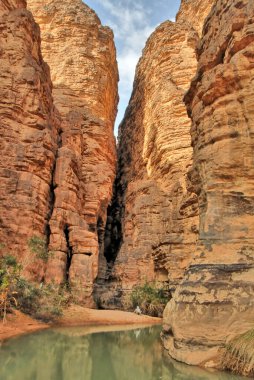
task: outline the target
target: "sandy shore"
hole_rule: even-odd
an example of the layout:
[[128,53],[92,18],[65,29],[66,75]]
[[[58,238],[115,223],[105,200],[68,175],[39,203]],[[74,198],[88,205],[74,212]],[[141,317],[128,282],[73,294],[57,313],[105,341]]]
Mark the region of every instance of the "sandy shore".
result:
[[7,316],[7,322],[3,323],[4,322],[0,321],[0,342],[10,338],[13,337],[24,334],[33,332],[39,330],[45,329],[50,327],[50,325],[42,323],[38,321],[33,319],[27,315],[24,314],[18,311],[16,311],[12,314]]
[[139,325],[143,325],[162,324],[162,318],[156,318],[143,315],[139,316],[134,313],[116,310],[101,310],[89,309],[85,308],[75,305],[73,305],[66,309],[62,317],[58,320],[58,325],[70,326],[93,325],[133,325],[131,324]]
[[[162,323],[162,318],[156,318],[143,315],[139,316],[133,313],[115,310],[97,310],[84,308],[76,305],[73,305],[65,310],[62,317],[54,325],[54,327],[61,326],[108,326],[102,329],[109,331],[119,330],[120,325],[124,330],[124,325],[143,327]],[[5,323],[0,322],[0,342],[15,336],[33,332],[51,327],[52,327],[52,324],[47,324],[39,322],[24,314],[18,311],[13,314],[8,316],[7,322]]]

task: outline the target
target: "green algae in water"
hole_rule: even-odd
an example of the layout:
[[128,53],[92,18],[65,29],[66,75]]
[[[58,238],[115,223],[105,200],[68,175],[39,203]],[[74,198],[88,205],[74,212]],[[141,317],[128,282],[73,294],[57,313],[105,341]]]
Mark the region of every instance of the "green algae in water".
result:
[[174,380],[238,380],[244,378],[226,373],[211,373],[196,367],[187,366],[164,357],[159,336],[161,329],[160,325],[147,328],[113,332],[91,332],[91,327],[51,329],[9,340],[0,349],[0,380],[7,380]]

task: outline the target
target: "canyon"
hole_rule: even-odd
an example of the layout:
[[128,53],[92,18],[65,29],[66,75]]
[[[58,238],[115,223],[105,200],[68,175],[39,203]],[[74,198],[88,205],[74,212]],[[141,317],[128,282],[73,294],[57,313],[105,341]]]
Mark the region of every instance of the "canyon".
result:
[[[118,101],[118,72],[113,32],[102,25],[96,13],[80,0],[2,0],[0,4],[0,144],[1,148],[0,169],[0,253],[11,252],[23,266],[24,277],[33,282],[60,285],[67,283],[79,304],[89,307],[128,309],[130,296],[134,288],[148,283],[163,289],[169,301],[164,311],[162,341],[168,354],[179,361],[194,365],[219,366],[219,351],[229,339],[254,327],[254,244],[254,97],[252,91],[254,72],[254,5],[252,0],[183,0],[175,22],[165,20],[149,37],[137,66],[131,99],[119,128],[118,145],[113,133]],[[29,240],[35,237],[44,240],[49,260],[36,257],[29,247]]]

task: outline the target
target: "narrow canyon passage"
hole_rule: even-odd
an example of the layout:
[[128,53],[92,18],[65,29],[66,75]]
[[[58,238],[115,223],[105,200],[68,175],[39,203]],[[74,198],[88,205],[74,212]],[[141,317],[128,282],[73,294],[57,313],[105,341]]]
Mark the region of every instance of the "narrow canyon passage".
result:
[[[191,79],[195,76],[197,65],[196,51],[204,20],[211,8],[213,1],[200,2],[191,8],[184,1],[175,23],[168,21],[161,24],[149,38],[137,67],[132,94],[124,119],[119,127],[117,173],[113,198],[108,214],[105,239],[105,255],[109,265],[98,273],[100,287],[96,289],[96,297],[100,299],[100,304],[106,308],[118,306],[124,308],[134,286],[148,282],[167,289],[167,294],[170,298],[183,277],[185,270],[192,260],[198,236],[199,225],[199,211],[195,174],[192,164],[193,151],[190,132],[191,124],[183,99],[184,95],[189,88]],[[195,25],[191,22],[187,25],[185,21],[187,11],[190,20],[195,20]],[[194,16],[198,12],[199,24]]]
[[[132,297],[137,287],[148,287],[149,291],[161,290],[167,305],[164,311],[162,340],[167,353],[177,360],[196,365],[207,363],[214,367],[218,366],[220,349],[235,336],[254,328],[254,282],[253,278],[254,262],[254,102],[253,91],[254,69],[254,4],[252,0],[183,0],[175,21],[162,22],[149,37],[137,65],[132,94],[119,130],[118,143],[113,132],[117,113],[119,76],[113,30],[102,24],[96,13],[80,0],[2,0],[0,4],[0,146],[0,260],[11,253],[23,269],[25,280],[37,287],[53,285],[59,290],[66,285],[78,306],[94,308],[133,310]],[[29,241],[34,238],[46,245],[47,261],[35,255],[29,247]]]

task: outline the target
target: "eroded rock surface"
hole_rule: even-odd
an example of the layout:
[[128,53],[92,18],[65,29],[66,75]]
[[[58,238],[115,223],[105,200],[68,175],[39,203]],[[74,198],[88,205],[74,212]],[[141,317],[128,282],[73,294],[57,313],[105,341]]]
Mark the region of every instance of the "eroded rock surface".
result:
[[94,279],[97,277],[99,249],[103,250],[104,227],[106,222],[107,208],[112,196],[112,189],[115,173],[115,141],[113,133],[113,127],[118,99],[117,90],[118,73],[112,32],[108,27],[103,27],[95,13],[80,0],[51,1],[39,0],[29,0],[28,4],[41,28],[43,57],[50,66],[53,85],[53,95],[55,104],[61,115],[62,120],[54,178],[54,203],[52,216],[50,222],[50,250],[54,251],[54,257],[49,261],[46,277],[47,281],[63,282],[67,278],[72,288],[81,289],[82,298],[91,299]]
[[[108,271],[100,276],[99,299],[106,306],[114,305],[125,306],[122,301],[136,284],[155,281],[161,284],[169,284],[169,289],[173,291],[183,276],[184,270],[189,264],[196,245],[198,226],[198,201],[191,182],[192,152],[190,132],[191,121],[188,117],[183,98],[197,69],[196,50],[199,39],[199,34],[204,18],[208,13],[213,1],[197,1],[196,7],[191,8],[188,1],[184,1],[176,23],[168,21],[160,25],[148,40],[137,67],[132,96],[123,121],[120,126],[118,157],[118,172],[115,187],[115,197],[108,219],[105,242],[105,252],[108,262]],[[196,9],[200,9],[198,22],[196,18]],[[188,22],[186,22],[186,6],[188,13]],[[195,24],[190,22],[195,19]]]
[[0,151],[0,233],[1,251],[17,256],[22,263],[27,276],[40,281],[43,277],[45,267],[43,261],[34,258],[28,248],[28,240],[34,235],[42,237],[46,237],[50,214],[50,207],[52,172],[55,160],[57,145],[57,136],[59,125],[59,117],[53,105],[52,88],[48,66],[43,60],[40,50],[40,31],[31,14],[26,9],[25,1],[5,0],[0,2]]
[[[254,102],[253,90],[254,70],[254,4],[252,0],[233,0],[229,1],[217,0],[206,22],[204,32],[198,51],[198,67],[197,74],[185,99],[192,121],[192,141],[194,148],[194,158],[195,180],[193,185],[199,198],[200,215],[199,238],[195,256],[181,284],[177,289],[172,300],[168,305],[164,314],[165,346],[174,358],[193,364],[199,364],[216,356],[218,349],[228,338],[253,328],[254,314],[254,246],[253,242],[254,228]],[[212,359],[207,365],[215,365]]]

